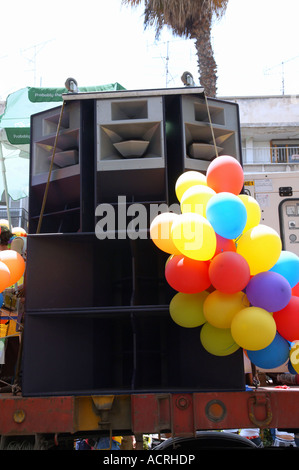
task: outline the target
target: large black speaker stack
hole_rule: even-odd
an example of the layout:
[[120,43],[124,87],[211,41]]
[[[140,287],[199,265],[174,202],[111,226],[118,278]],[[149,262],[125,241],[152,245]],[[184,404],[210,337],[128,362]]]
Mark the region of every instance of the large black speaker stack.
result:
[[[204,350],[199,339],[200,328],[182,328],[171,320],[168,308],[170,300],[176,294],[165,281],[164,270],[168,255],[157,248],[149,237],[150,216],[147,226],[138,232],[138,226],[130,233],[124,230],[137,215],[132,212],[142,206],[149,214],[151,206],[178,204],[175,194],[175,180],[186,170],[206,171],[208,164],[216,156],[211,131],[212,127],[219,154],[231,155],[241,161],[238,107],[235,103],[208,98],[209,112],[201,88],[64,94],[64,110],[61,118],[61,106],[33,115],[31,121],[31,142],[26,304],[22,374],[23,396],[117,394],[121,393],[223,390],[240,390],[244,388],[243,354],[241,350],[227,357],[215,357]],[[105,208],[115,214],[115,220],[106,224],[106,233],[96,234],[96,228],[103,220]],[[54,163],[48,185],[48,176],[55,143]],[[46,188],[47,195],[40,226],[39,219]]]

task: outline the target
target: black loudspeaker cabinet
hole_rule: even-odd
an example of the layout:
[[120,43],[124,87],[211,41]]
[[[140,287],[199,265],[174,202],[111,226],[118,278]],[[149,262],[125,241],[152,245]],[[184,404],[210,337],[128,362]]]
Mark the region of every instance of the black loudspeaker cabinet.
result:
[[172,322],[166,309],[162,308],[138,307],[127,309],[108,309],[101,311],[75,311],[67,314],[63,311],[31,314],[26,317],[26,330],[30,332],[30,338],[26,337],[25,366],[22,389],[25,396],[58,395],[90,395],[110,393],[166,392],[212,390],[240,390],[244,387],[243,378],[243,356],[239,351],[231,356],[223,357],[212,356],[201,347],[199,335],[200,329],[183,329]]
[[31,126],[30,199],[29,211],[30,231],[28,235],[26,309],[22,366],[22,391],[24,396],[104,394],[217,390],[244,390],[243,354],[241,349],[226,357],[213,356],[202,348],[199,336],[201,328],[184,329],[173,322],[169,314],[169,302],[176,292],[166,283],[164,272],[168,255],[157,248],[149,237],[149,220],[141,238],[120,235],[118,226],[114,237],[97,238],[95,228],[98,221],[96,208],[102,204],[111,204],[116,210],[119,196],[125,199],[125,204],[143,203],[148,209],[152,203],[171,204],[175,202],[174,186],[178,175],[189,169],[204,171],[214,157],[211,132],[215,135],[219,152],[228,153],[241,161],[238,108],[236,104],[209,99],[211,122],[208,118],[205,100],[201,89],[190,89],[106,92],[65,95],[65,110],[58,139],[59,152],[52,175],[40,234],[36,232],[59,115],[60,107],[32,116]]
[[[93,230],[94,226],[94,185],[89,183],[93,181],[94,168],[94,101],[81,101],[73,103],[67,103],[61,116],[61,106],[35,114],[31,116],[30,167],[29,216],[29,232],[34,234],[37,230],[45,193],[47,189],[41,229],[41,233],[73,233],[79,231]],[[54,152],[54,162],[49,179],[50,166]],[[57,131],[60,120],[60,127],[57,135]]]

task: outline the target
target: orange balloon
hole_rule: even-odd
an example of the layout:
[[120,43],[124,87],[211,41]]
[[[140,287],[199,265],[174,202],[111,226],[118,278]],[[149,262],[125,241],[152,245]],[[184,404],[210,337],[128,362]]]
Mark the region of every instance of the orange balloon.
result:
[[207,171],[206,175],[207,185],[211,188],[217,193],[222,192],[229,192],[234,194],[239,195],[242,189],[244,181],[244,176],[243,169],[241,165],[236,158],[227,155],[223,155],[215,158],[209,165]]
[[152,240],[157,247],[161,250],[169,254],[181,254],[179,250],[176,247],[172,239],[171,234],[171,230],[173,222],[179,217],[179,215],[171,212],[165,212],[167,213],[162,213],[156,216],[151,223],[150,228],[150,235]]
[[1,260],[0,263],[0,293],[11,285],[11,276],[10,271],[6,264],[4,264]]
[[1,252],[0,253],[0,261],[6,265],[10,272],[10,285],[12,285],[19,281],[22,276],[23,276],[25,269],[25,262],[21,255],[17,252],[14,250],[5,250]]

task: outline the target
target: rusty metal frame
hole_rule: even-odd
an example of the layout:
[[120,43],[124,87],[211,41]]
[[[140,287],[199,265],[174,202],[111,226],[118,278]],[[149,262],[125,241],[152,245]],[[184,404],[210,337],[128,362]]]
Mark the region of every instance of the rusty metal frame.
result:
[[74,433],[93,431],[117,435],[119,432],[138,435],[146,433],[169,433],[173,436],[193,436],[198,430],[213,430],[256,427],[263,428],[274,427],[284,427],[297,428],[299,412],[299,388],[279,389],[265,387],[242,392],[218,392],[147,394],[104,396],[88,396],[84,397],[64,396],[33,398],[27,398],[9,395],[0,395],[0,435],[20,435]]
[[157,433],[162,431],[169,432],[174,436],[192,436],[197,430],[217,430],[235,428],[244,428],[257,427],[261,428],[276,427],[298,427],[299,406],[298,399],[299,389],[294,387],[286,390],[282,389],[273,389],[262,388],[244,392],[214,392],[169,394],[164,400],[163,413],[161,411],[161,403],[154,394],[132,396],[132,425],[134,433]]

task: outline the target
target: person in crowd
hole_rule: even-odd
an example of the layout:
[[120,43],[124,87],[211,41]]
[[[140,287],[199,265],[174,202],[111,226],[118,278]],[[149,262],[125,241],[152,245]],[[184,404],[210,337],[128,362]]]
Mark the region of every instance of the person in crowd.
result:
[[258,447],[263,447],[263,443],[260,434],[260,429],[258,428],[248,428],[246,429],[241,429],[239,433],[240,435],[241,436],[246,438],[250,440]]

